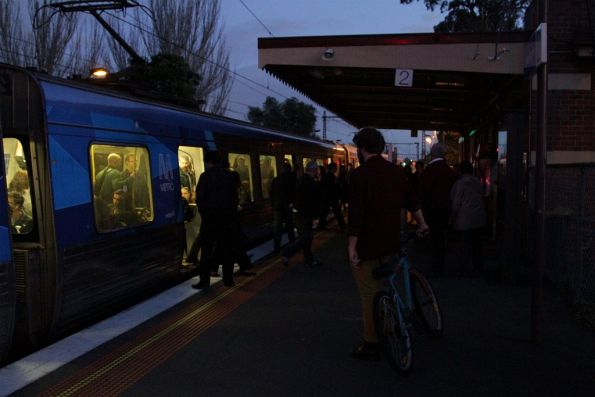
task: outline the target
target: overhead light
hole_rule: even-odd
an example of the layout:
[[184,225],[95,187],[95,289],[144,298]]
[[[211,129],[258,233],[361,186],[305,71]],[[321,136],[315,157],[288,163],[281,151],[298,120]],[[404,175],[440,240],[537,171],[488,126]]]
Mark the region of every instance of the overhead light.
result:
[[332,61],[334,58],[334,50],[330,48],[326,48],[322,55],[322,60],[325,61]]
[[107,68],[102,67],[99,67],[91,69],[90,74],[90,78],[95,79],[105,79],[109,74],[109,72]]

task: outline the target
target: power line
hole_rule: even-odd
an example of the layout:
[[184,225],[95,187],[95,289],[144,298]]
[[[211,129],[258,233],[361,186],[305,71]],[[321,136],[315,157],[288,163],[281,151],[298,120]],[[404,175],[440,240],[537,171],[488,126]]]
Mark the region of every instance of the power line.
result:
[[239,0],[240,2],[248,11],[264,28],[267,31],[271,37],[274,37],[273,33],[268,29],[268,28],[244,2],[243,0]]
[[141,26],[137,25],[115,15],[107,12],[108,15],[129,25],[136,28],[145,33],[151,35],[165,43],[170,44],[182,50],[190,55],[209,63],[226,71],[234,76],[239,77],[280,96],[286,99],[289,99],[289,97],[270,88],[260,83],[238,73],[230,69],[229,68],[207,58],[195,54],[189,50],[184,47],[172,42],[166,40]]

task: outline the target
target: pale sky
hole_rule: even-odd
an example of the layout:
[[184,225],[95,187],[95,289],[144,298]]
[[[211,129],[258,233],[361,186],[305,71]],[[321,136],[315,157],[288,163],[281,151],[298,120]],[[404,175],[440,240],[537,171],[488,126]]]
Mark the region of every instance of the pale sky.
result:
[[[401,5],[399,0],[242,0],[275,37],[368,34],[412,33],[433,32],[433,26],[444,18],[437,10],[433,13],[426,10],[423,2],[416,2],[409,5]],[[240,0],[221,0],[221,14],[223,18],[225,37],[231,58],[230,66],[232,70],[288,97],[295,97],[317,107],[318,124],[317,129],[321,129],[322,108],[281,83],[258,68],[258,59],[257,38],[262,37],[271,37],[265,28],[244,6]],[[263,87],[255,86],[244,80],[235,79],[230,98],[228,117],[243,119],[249,106],[261,106],[267,95],[275,97],[282,102],[285,98]],[[327,124],[328,139],[350,142],[354,128],[330,118]],[[420,142],[410,138],[408,133],[384,132],[388,142]],[[415,150],[413,145],[403,145],[400,149],[401,153]]]

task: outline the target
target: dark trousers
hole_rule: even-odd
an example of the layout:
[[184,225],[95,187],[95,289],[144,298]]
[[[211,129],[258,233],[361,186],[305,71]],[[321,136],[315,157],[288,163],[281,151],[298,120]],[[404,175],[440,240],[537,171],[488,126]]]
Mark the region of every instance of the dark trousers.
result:
[[282,256],[289,258],[291,257],[301,249],[303,252],[306,264],[312,263],[314,259],[311,251],[311,247],[313,238],[312,223],[313,225],[313,218],[297,215],[296,221],[299,235],[297,239],[285,246],[282,252]]
[[211,269],[218,260],[221,260],[223,271],[223,278],[224,282],[229,282],[233,281],[233,276],[234,254],[236,250],[237,223],[238,221],[236,212],[217,212],[217,213],[204,214],[201,226],[200,237],[200,241],[202,253],[199,271],[201,282],[209,282]]
[[345,226],[345,222],[343,218],[343,214],[340,206],[338,201],[334,201],[336,202],[328,203],[323,206],[322,212],[319,221],[319,228],[323,229],[326,227],[329,210],[333,210],[332,211],[335,217],[339,226],[343,229]]
[[479,272],[483,272],[483,266],[481,234],[482,229],[480,228],[458,231],[459,239],[459,255],[460,271],[464,273]]
[[435,273],[444,274],[447,239],[446,237],[448,228],[448,209],[441,210],[427,211],[427,218],[426,215],[426,211],[424,211],[424,216],[429,227],[430,232],[429,234],[429,238],[431,246],[431,250],[434,262],[432,268]]
[[274,244],[274,251],[277,252],[280,250],[281,241],[283,232],[286,231],[290,242],[294,241],[295,237],[293,221],[291,209],[288,207],[283,209],[273,211],[273,222]]

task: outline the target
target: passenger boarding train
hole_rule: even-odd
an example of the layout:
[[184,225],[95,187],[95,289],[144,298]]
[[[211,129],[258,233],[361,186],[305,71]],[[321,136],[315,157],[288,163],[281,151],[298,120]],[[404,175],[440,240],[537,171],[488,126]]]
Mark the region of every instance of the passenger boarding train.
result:
[[254,241],[270,232],[271,208],[268,200],[270,182],[285,161],[299,171],[307,161],[356,165],[353,147],[337,145],[269,130],[226,118],[207,115],[98,88],[91,85],[53,78],[7,65],[0,65],[0,145],[4,154],[0,168],[0,355],[4,361],[14,346],[39,346],[100,318],[180,280],[185,246],[198,234],[199,216],[185,224],[183,195],[191,204],[198,176],[204,171],[203,155],[207,150],[218,149],[241,178],[240,202],[243,225]]

